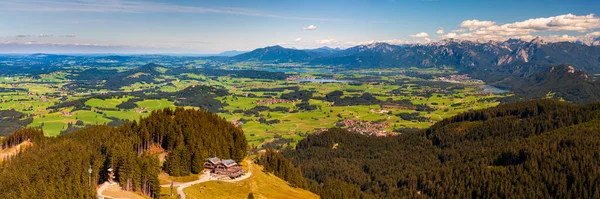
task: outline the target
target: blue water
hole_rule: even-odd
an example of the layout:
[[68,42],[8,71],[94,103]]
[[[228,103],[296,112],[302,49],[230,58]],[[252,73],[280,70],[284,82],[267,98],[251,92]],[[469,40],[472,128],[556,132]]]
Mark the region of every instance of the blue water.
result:
[[509,92],[508,90],[504,90],[493,86],[487,85],[482,85],[481,87],[483,90],[485,92],[497,94],[501,94]]
[[326,83],[343,83],[352,82],[348,80],[344,80],[328,79],[301,79],[296,81],[303,82],[309,82]]
[[273,72],[277,72],[294,73],[319,73],[328,74],[332,73],[332,69],[322,68],[306,68],[288,67],[253,67],[249,69],[258,70]]

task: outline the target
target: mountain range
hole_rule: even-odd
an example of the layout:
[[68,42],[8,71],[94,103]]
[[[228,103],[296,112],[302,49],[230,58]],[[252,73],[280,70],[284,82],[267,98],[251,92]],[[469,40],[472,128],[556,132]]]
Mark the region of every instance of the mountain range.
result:
[[[247,51],[242,51],[233,50],[229,51],[225,51],[218,54],[215,56],[234,56],[238,55],[249,52]],[[210,55],[213,56],[215,55]]]
[[374,43],[366,45],[360,45],[345,49],[338,49],[324,48],[303,50],[286,48],[279,46],[273,46],[257,49],[246,53],[231,57],[229,61],[256,61],[276,63],[301,62],[312,65],[324,65],[341,67],[346,69],[369,68],[398,68],[409,67],[432,68],[448,66],[454,67],[460,72],[466,73],[485,80],[495,82],[511,76],[526,77],[551,66],[562,64],[568,64],[577,69],[581,69],[591,73],[600,73],[600,45],[588,45],[581,42],[545,42],[538,37],[530,41],[512,39],[502,42],[491,41],[482,43],[473,41],[448,39],[426,44],[395,45],[386,43]]

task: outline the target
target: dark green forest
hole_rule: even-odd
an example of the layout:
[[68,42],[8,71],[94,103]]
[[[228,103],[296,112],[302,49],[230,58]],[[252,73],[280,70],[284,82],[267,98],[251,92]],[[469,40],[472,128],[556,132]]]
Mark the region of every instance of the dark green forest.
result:
[[[0,164],[0,192],[3,198],[96,198],[95,185],[106,181],[108,177],[107,169],[114,168],[116,178],[124,190],[135,191],[155,198],[159,197],[160,190],[158,176],[162,168],[171,175],[183,175],[200,172],[204,158],[215,155],[224,158],[231,158],[239,161],[246,155],[247,143],[242,131],[215,114],[202,110],[178,108],[174,110],[168,109],[155,111],[147,118],[141,119],[140,122],[127,123],[119,127],[99,126],[92,126],[53,138],[46,138],[40,130],[28,128],[16,132],[6,137],[1,144],[3,148],[13,146],[27,140],[32,141],[32,145],[23,152]],[[164,165],[160,165],[157,155],[147,152],[150,147],[161,147],[170,152]],[[88,169],[90,165],[93,171],[91,175],[92,183],[88,183]]]
[[27,115],[24,114],[20,112],[13,110],[3,110],[1,111],[0,112],[0,136],[5,136],[11,132],[15,131],[26,126],[32,122],[33,120],[32,118],[28,118]]
[[498,86],[511,88],[515,95],[501,100],[505,102],[513,102],[550,97],[557,99],[563,99],[567,101],[579,104],[584,104],[600,101],[600,83],[589,74],[581,70],[576,70],[571,66],[565,64],[561,64],[536,72],[532,76],[524,78],[515,78],[497,83]]
[[503,105],[488,109],[467,112],[442,121],[425,130],[405,133],[394,137],[370,137],[335,128],[319,134],[311,135],[298,143],[295,150],[285,150],[281,152],[284,156],[300,169],[307,182],[306,188],[326,199],[331,198],[600,198],[600,103],[584,105],[579,105],[551,100],[537,100]]
[[[412,131],[389,137],[370,137],[335,128],[322,133],[311,135],[298,143],[295,149],[267,150],[257,160],[266,170],[287,181],[293,186],[305,188],[326,198],[600,198],[600,103],[581,105],[547,99],[501,105],[493,108],[467,112],[439,122],[426,130]],[[95,198],[95,184],[106,181],[108,168],[115,168],[117,179],[125,190],[136,191],[155,198],[159,196],[158,174],[162,170],[175,176],[201,172],[204,158],[214,156],[239,160],[246,156],[248,145],[242,131],[223,119],[207,111],[179,108],[155,111],[147,118],[117,127],[103,126],[92,126],[53,138],[44,137],[40,130],[31,128],[22,129],[6,137],[0,144],[4,148],[11,147],[29,139],[33,144],[23,152],[0,164],[0,192],[4,198]],[[157,156],[148,152],[151,147],[160,147],[170,152],[164,164],[160,165]],[[91,165],[93,171],[89,185],[87,170]]]
[[295,167],[290,160],[286,158],[279,152],[272,148],[267,148],[264,154],[260,155],[258,159],[258,163],[264,166],[264,172],[270,172],[274,174],[282,179],[286,181],[291,185],[295,187],[303,187],[303,188],[307,187],[307,182],[302,176],[302,174],[299,168]]

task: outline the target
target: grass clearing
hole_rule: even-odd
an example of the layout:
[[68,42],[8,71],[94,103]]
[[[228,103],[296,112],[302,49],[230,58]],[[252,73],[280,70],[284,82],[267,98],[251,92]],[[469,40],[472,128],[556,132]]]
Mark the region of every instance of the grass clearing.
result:
[[159,100],[146,100],[138,102],[135,103],[139,106],[137,107],[141,107],[145,108],[150,111],[154,110],[158,110],[166,108],[171,108],[175,107],[174,102],[172,102],[166,99],[163,99]]
[[302,199],[319,198],[319,196],[308,191],[298,188],[294,188],[288,185],[288,183],[272,174],[262,172],[262,167],[252,164],[252,176],[245,180],[233,183],[230,182],[214,181],[207,182],[195,185],[184,189],[187,198],[193,199],[212,198],[232,198],[246,199],[251,192],[256,199],[258,198],[298,199]]
[[92,99],[88,100],[85,104],[92,107],[101,108],[117,108],[117,104],[118,105],[132,98],[133,97],[125,97],[121,98],[115,98],[103,100],[99,99]]
[[173,176],[169,176],[166,172],[165,174],[164,172],[159,175],[160,184],[170,184],[170,182],[179,182],[183,183],[198,180],[201,174],[193,174],[185,176],[179,176],[177,177]]

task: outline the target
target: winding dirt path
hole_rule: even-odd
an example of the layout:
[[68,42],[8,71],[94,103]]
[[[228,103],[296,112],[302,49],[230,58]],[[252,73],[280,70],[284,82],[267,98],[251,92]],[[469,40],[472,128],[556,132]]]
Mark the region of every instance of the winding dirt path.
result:
[[120,186],[117,184],[113,184],[103,183],[98,189],[97,198],[100,199],[108,198],[117,199],[144,199],[144,197],[133,192],[122,190]]
[[102,192],[108,188],[108,186],[110,186],[108,182],[106,182],[102,184],[97,190],[97,198],[99,199],[103,199],[107,196],[102,195]]
[[[247,173],[240,177],[233,179],[222,180],[218,178],[212,177],[209,172],[204,172],[202,176],[197,180],[185,183],[173,182],[173,186],[178,188],[177,189],[177,195],[178,193],[180,199],[184,199],[186,198],[185,194],[183,190],[188,187],[192,186],[196,184],[202,183],[210,181],[234,182],[236,182],[244,180],[248,178],[252,175],[252,162],[249,160],[247,160],[247,164],[249,165],[249,169]],[[161,187],[170,187],[171,185],[172,184],[168,184],[164,185],[161,185]]]
[[[173,182],[173,186],[177,188],[177,193],[180,199],[185,199],[186,196],[183,190],[184,189],[193,185],[210,181],[232,182],[232,183],[244,180],[248,178],[252,175],[252,161],[247,160],[249,170],[242,176],[235,179],[230,179],[222,180],[211,176],[209,172],[204,172],[198,180],[183,183],[179,182]],[[97,199],[103,199],[108,197],[102,194],[102,193],[111,186],[119,186],[117,185],[110,185],[107,181],[97,188]],[[165,184],[160,187],[170,187],[172,184]]]

